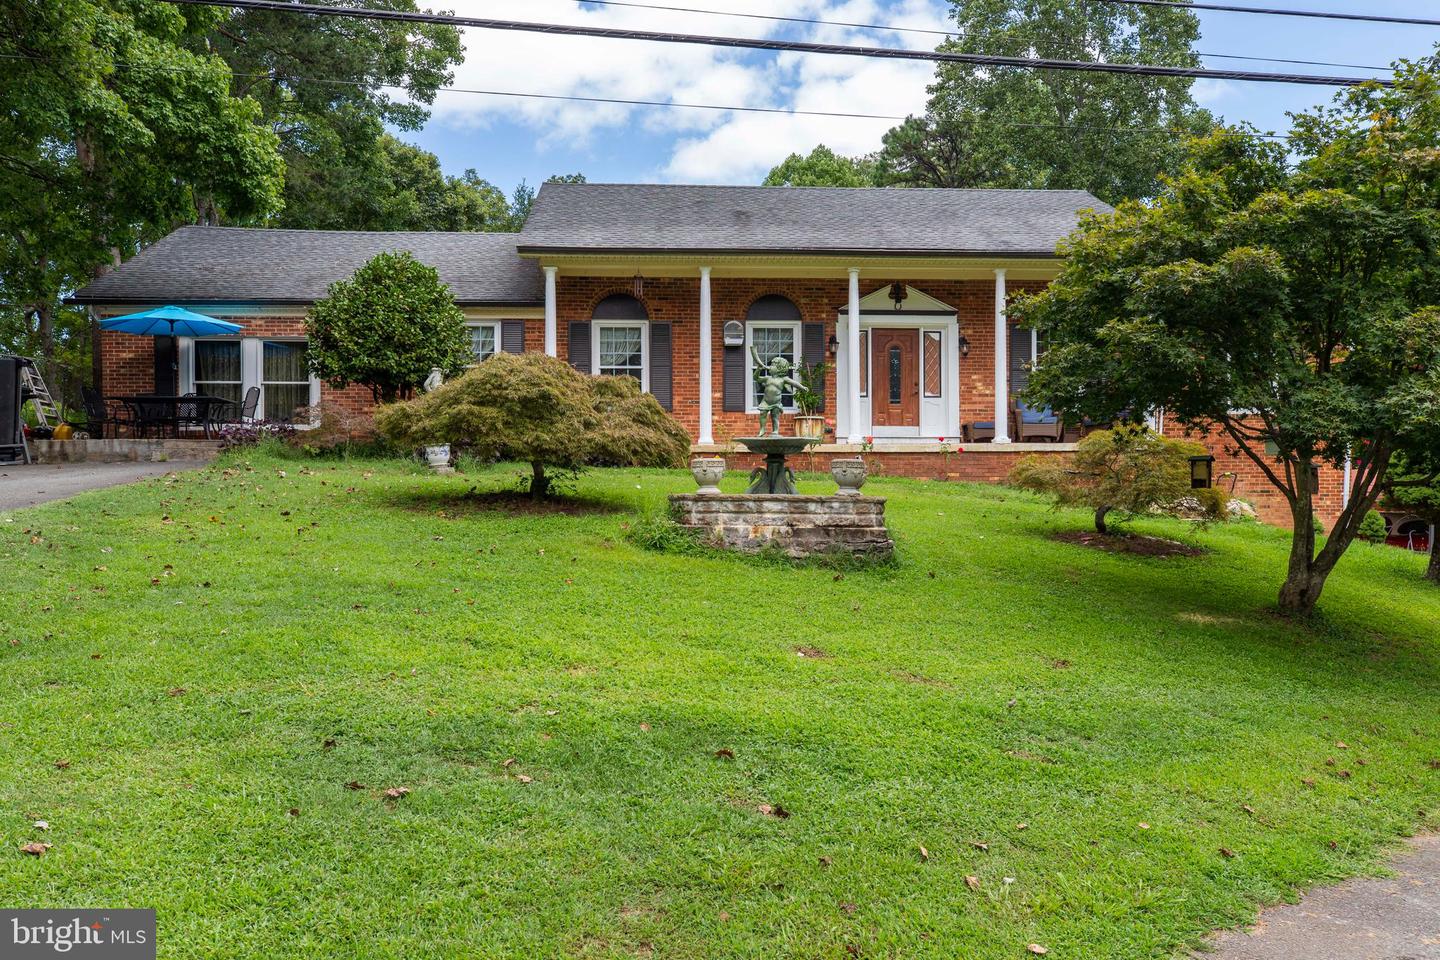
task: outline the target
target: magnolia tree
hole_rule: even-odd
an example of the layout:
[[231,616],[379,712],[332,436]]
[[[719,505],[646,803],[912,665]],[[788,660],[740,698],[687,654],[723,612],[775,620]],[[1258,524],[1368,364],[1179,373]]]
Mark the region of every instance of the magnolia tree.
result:
[[1190,457],[1206,452],[1200,445],[1164,437],[1142,426],[1125,425],[1088,434],[1077,446],[1074,456],[1068,460],[1049,455],[1035,455],[1021,460],[1011,472],[1010,483],[1054,498],[1058,506],[1086,507],[1094,511],[1095,530],[1102,535],[1110,534],[1117,514],[1122,522],[1141,514],[1156,512],[1202,511],[1210,520],[1225,517],[1226,500],[1221,496],[1205,496],[1213,491],[1193,491],[1190,480]]
[[409,398],[435,367],[452,376],[473,360],[462,313],[435,269],[422,263],[407,252],[379,254],[358,269],[351,279],[332,283],[325,298],[314,303],[307,318],[311,372],[339,390],[355,382],[368,387],[377,403]]
[[379,431],[394,442],[411,446],[453,443],[488,459],[514,460],[531,464],[530,496],[539,500],[550,492],[555,472],[574,472],[589,466],[673,467],[683,465],[689,450],[689,434],[631,377],[593,377],[580,373],[562,360],[539,354],[499,354],[493,356],[462,376],[412,401],[381,408],[376,419]]
[[[1440,449],[1440,215],[1440,62],[1397,63],[1393,88],[1370,84],[1341,93],[1333,107],[1298,116],[1288,144],[1271,144],[1242,130],[1221,130],[1191,143],[1185,167],[1151,203],[1126,202],[1111,215],[1089,217],[1068,241],[1061,275],[1045,292],[1016,304],[1011,316],[1043,331],[1051,347],[1029,383],[1028,398],[1077,415],[1107,420],[1118,410],[1165,408],[1169,421],[1217,430],[1284,495],[1293,516],[1293,543],[1279,607],[1290,614],[1307,614],[1382,491],[1396,453]],[[1311,471],[1322,464],[1340,465],[1353,458],[1351,498],[1323,543],[1317,538]]]

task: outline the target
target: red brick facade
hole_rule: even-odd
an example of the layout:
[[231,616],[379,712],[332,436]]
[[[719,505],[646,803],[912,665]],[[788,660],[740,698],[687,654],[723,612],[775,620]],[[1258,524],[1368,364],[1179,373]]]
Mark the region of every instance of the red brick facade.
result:
[[[712,406],[715,440],[723,445],[728,438],[754,433],[755,416],[723,409],[723,330],[729,320],[744,322],[751,304],[768,294],[786,297],[798,307],[803,323],[823,325],[825,342],[837,334],[837,317],[848,303],[848,285],[845,279],[759,279],[715,278],[712,282]],[[959,408],[961,424],[994,418],[995,289],[993,280],[908,280],[903,277],[861,279],[862,297],[899,280],[955,309],[961,333],[971,345],[959,368]],[[646,278],[640,298],[651,321],[672,324],[673,413],[694,438],[699,436],[699,278]],[[999,483],[1022,453],[972,451],[947,453],[874,450],[865,455],[878,474]],[[100,338],[104,393],[112,395],[154,391],[154,347],[151,338],[106,332]],[[1289,525],[1289,507],[1251,461],[1231,452],[1215,437],[1202,438],[1217,457],[1216,482],[1233,483],[1236,494],[1255,503],[1263,520]],[[567,358],[569,324],[591,320],[596,304],[612,294],[637,292],[629,279],[560,276],[557,289],[557,353]],[[245,327],[242,336],[304,336],[304,316],[298,313],[287,316],[222,316]],[[1341,510],[1343,480],[1340,471],[1324,467],[1316,511],[1328,525]],[[322,385],[321,400],[358,413],[371,408],[370,392],[359,386],[337,391]],[[525,319],[525,350],[539,353],[544,347],[544,321]],[[833,368],[827,382],[825,416],[833,426],[837,411],[833,354],[827,357]],[[1010,293],[1044,287],[1042,282],[1009,282]],[[744,454],[733,457],[736,467],[753,465]],[[817,459],[801,469],[825,469]]]

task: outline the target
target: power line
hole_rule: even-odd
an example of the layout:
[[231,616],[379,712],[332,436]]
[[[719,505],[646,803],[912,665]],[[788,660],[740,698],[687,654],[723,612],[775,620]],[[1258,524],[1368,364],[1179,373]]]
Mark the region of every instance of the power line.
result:
[[[833,26],[887,32],[917,34],[956,39],[987,39],[997,35],[989,33],[973,33],[927,28],[748,13],[638,2],[631,0],[584,0],[595,5],[739,18],[772,22],[824,26]],[[1392,70],[1387,66],[1219,53],[1196,51],[1197,55],[1210,58],[1382,71]],[[1004,33],[1005,37],[1022,36],[1057,44],[1071,42],[1078,38],[1023,27]]]
[[[584,96],[441,86],[435,92],[527,99],[536,99],[600,104],[705,110],[723,112],[742,112],[851,119],[873,119],[899,122],[907,120],[908,116],[746,106]],[[1094,125],[1036,123],[987,119],[953,121],[969,126],[985,125],[1013,128],[1127,134],[1176,134],[1175,129],[1158,127],[1110,127]],[[408,92],[408,88],[394,84],[371,84],[364,81],[270,73],[240,73],[231,71],[233,78],[341,85]],[[0,60],[21,60],[35,62],[67,62],[59,58],[19,54],[0,54]],[[1253,138],[1286,140],[1285,135],[1249,133]],[[145,63],[145,70],[182,71],[183,67],[162,67]],[[132,67],[131,63],[112,61],[111,66]]]
[[1105,2],[1128,5],[1175,7],[1179,8],[1262,15],[1339,20],[1426,26],[1440,26],[1440,20],[1434,19],[1340,12],[1251,7],[1247,6],[1171,0],[1101,0]]
[[263,10],[324,16],[422,23],[556,35],[714,46],[729,48],[967,64],[976,66],[1030,68],[1142,76],[1335,86],[1355,86],[1372,83],[1390,87],[1392,81],[1363,77],[1343,77],[1209,69],[1205,68],[1050,59],[819,43],[770,39],[744,38],[491,19],[383,9],[361,9],[286,2],[282,0],[166,0],[177,4]]

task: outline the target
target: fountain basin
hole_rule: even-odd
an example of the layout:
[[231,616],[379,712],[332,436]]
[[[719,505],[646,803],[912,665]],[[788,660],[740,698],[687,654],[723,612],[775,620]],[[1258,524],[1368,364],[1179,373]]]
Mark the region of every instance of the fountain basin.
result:
[[840,553],[882,559],[891,556],[895,547],[884,522],[885,498],[864,496],[816,496],[785,494],[688,494],[670,496],[671,509],[678,524],[700,533],[714,546],[750,553],[774,547],[795,558]]
[[810,446],[819,443],[821,438],[772,436],[735,438],[737,442],[753,453],[763,454],[766,459],[765,466],[756,468],[752,473],[748,494],[799,495],[793,472],[786,466],[786,458],[790,455],[802,452]]

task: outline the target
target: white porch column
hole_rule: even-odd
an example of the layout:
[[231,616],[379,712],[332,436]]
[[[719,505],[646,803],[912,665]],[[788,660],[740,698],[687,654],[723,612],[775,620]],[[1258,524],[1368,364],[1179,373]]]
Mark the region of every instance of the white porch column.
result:
[[860,422],[861,403],[859,394],[860,372],[860,314],[859,269],[852,268],[848,270],[849,282],[848,311],[846,327],[846,372],[845,397],[848,431],[848,442],[857,444],[862,442],[864,436]]
[[548,266],[544,268],[545,282],[544,351],[547,356],[556,357],[558,352],[557,323],[557,296],[556,287],[558,267]]
[[699,444],[713,444],[712,349],[712,322],[711,267],[703,265],[700,269],[699,339]]
[[1006,312],[1006,269],[995,269],[995,358],[994,379],[995,401],[994,411],[995,423],[994,443],[1010,443],[1011,439],[1008,434],[1009,399],[1008,380],[1008,328]]

